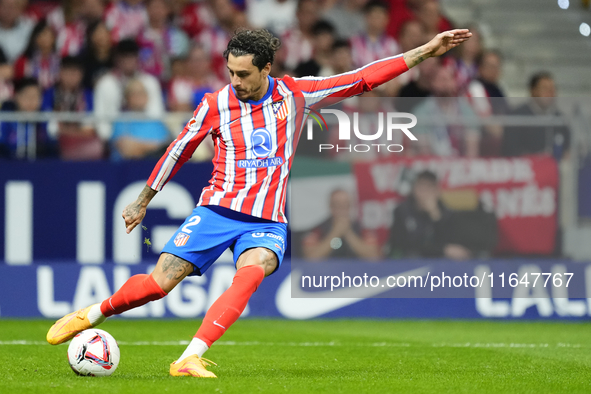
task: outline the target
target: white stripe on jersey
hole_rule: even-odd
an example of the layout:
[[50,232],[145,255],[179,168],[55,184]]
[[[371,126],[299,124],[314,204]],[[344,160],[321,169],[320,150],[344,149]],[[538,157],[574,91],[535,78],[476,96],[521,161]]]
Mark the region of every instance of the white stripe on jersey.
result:
[[223,191],[216,191],[212,196],[210,202],[213,205],[219,205],[221,200],[233,185],[234,176],[235,154],[235,148],[231,136],[229,125],[231,114],[229,103],[229,84],[218,94],[217,102],[220,121],[220,126],[219,130],[222,138],[226,146],[225,166],[224,171],[225,173],[224,182],[222,186]]

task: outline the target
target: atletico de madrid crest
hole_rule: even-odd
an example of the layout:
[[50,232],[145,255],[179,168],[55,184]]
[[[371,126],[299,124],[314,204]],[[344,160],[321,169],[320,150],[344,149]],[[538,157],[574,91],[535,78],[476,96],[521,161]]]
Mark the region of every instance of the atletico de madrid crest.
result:
[[280,100],[282,101],[274,102],[272,103],[273,109],[275,115],[278,120],[283,120],[287,117],[288,113],[288,104],[284,101],[286,100]]
[[179,247],[186,245],[187,242],[190,237],[188,234],[184,233],[178,233],[173,241],[176,246]]

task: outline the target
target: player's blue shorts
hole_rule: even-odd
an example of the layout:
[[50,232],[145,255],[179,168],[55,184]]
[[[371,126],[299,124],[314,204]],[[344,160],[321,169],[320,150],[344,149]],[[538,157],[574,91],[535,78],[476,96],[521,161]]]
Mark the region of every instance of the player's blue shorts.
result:
[[242,253],[249,248],[264,247],[273,251],[278,259],[278,269],[282,262],[286,245],[287,227],[285,223],[274,222],[254,217],[219,206],[198,206],[194,210],[163,248],[162,253],[168,253],[184,259],[194,265],[194,271],[191,275],[202,275],[219,257],[229,246],[232,250],[235,264]]

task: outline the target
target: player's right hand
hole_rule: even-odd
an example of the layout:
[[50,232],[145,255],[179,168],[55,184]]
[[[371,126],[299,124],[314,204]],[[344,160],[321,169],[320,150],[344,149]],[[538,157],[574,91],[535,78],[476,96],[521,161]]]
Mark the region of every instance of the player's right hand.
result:
[[440,33],[434,37],[431,41],[425,45],[429,47],[429,51],[431,54],[431,56],[440,56],[464,42],[468,40],[473,34],[467,29],[455,29]]
[[126,206],[123,211],[122,216],[125,222],[126,228],[126,233],[129,234],[136,226],[140,224],[145,216],[146,212],[146,207],[142,206],[137,200],[132,203]]

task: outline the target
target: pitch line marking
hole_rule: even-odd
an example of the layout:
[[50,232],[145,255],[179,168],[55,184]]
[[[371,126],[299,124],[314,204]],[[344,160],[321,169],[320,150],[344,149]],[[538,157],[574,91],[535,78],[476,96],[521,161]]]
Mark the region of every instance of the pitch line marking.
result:
[[[339,347],[344,346],[367,347],[423,347],[446,348],[505,348],[509,349],[530,348],[590,348],[591,346],[587,345],[568,343],[558,343],[554,344],[544,343],[490,343],[476,342],[454,343],[441,342],[439,343],[405,343],[391,342],[357,343],[325,342],[270,342],[248,341],[218,341],[215,345],[222,346],[274,346],[297,347]],[[184,340],[179,341],[118,341],[118,344],[124,346],[184,346],[188,345],[190,341]],[[8,341],[0,341],[0,346],[15,345],[35,346],[44,345],[50,345],[45,341],[12,340]]]

